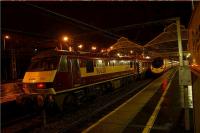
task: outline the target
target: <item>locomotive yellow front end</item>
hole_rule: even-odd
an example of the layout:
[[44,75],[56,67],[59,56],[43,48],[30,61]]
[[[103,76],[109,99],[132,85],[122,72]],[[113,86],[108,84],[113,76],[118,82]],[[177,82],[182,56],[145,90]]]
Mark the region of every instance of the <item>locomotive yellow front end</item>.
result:
[[57,70],[52,70],[50,71],[46,71],[30,72],[30,71],[25,73],[25,75],[23,79],[23,90],[25,94],[55,94],[54,86],[53,83]]
[[55,85],[54,81],[56,76],[58,64],[59,62],[59,57],[46,56],[46,57],[40,55],[38,56],[33,58],[30,66],[25,74],[24,78],[23,79],[23,87],[24,95],[20,97],[17,99],[20,104],[22,103],[22,104],[26,102],[31,100],[35,102],[33,103],[37,103],[37,105],[42,107],[44,105],[45,101],[53,101],[54,103],[54,95],[56,94],[55,89],[56,86]]
[[162,74],[165,70],[166,68],[164,60],[162,58],[158,57],[159,58],[155,58],[152,63],[151,66],[151,72],[156,75],[158,75]]

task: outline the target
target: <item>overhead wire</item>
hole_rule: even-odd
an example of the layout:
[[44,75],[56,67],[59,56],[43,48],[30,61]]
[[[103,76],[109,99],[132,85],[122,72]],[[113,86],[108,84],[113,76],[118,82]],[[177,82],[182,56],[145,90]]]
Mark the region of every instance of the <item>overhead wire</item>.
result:
[[88,29],[98,30],[99,32],[103,32],[106,36],[112,39],[116,39],[120,38],[120,36],[107,31],[92,25],[86,23],[76,19],[66,16],[62,14],[58,13],[55,12],[39,6],[32,4],[28,3],[26,4],[35,8],[39,9],[48,13],[50,13],[59,17],[61,17],[75,23],[83,25],[85,27],[90,28]]
[[[122,36],[112,33],[113,32],[124,30],[130,30],[130,28],[141,26],[153,24],[158,23],[168,22],[176,20],[174,19],[176,18],[165,19],[153,21],[151,21],[143,23],[127,25],[113,28],[107,29],[108,30],[102,29],[97,27],[86,23],[81,21],[64,15],[47,9],[33,4],[27,3],[26,4],[26,5],[31,6],[35,8],[39,9],[45,12],[55,15],[59,17],[61,17],[77,24],[81,24],[79,25],[85,28],[86,27],[88,29],[96,30],[98,31],[91,32],[84,34],[84,33],[80,35],[75,35],[74,37],[82,36],[84,35],[98,33],[102,33],[106,36],[112,39],[116,40],[120,38]],[[9,31],[12,31],[17,32],[15,31],[22,33],[40,36],[43,36],[44,38],[44,35],[41,35],[33,33],[26,32],[22,31],[12,30],[9,29]],[[138,37],[138,34],[137,35]]]

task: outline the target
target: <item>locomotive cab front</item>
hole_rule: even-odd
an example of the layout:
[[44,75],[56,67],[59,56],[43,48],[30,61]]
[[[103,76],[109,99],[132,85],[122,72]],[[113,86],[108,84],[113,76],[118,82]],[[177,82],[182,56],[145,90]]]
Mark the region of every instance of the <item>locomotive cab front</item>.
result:
[[25,94],[38,94],[36,93],[54,94],[55,92],[54,88],[54,84],[53,82],[55,78],[58,68],[59,61],[59,57],[47,57],[43,58],[39,58],[33,59],[30,66],[25,74],[24,78],[23,79],[23,89]]

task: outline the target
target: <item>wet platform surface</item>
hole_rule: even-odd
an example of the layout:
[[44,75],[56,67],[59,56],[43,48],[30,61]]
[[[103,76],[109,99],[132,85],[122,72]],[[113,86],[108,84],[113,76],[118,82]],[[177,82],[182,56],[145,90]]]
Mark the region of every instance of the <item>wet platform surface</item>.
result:
[[[127,101],[116,109],[107,115],[91,126],[82,132],[97,133],[103,133],[107,132],[112,133],[119,133],[132,132],[136,133],[139,132],[139,133],[143,132],[145,128],[150,129],[148,128],[154,129],[153,125],[156,117],[155,112],[155,108],[159,108],[157,106],[161,98],[163,103],[163,93],[167,94],[166,88],[169,88],[169,85],[170,85],[172,80],[175,75],[176,71],[175,69],[171,69],[160,77],[151,83],[141,91]],[[160,107],[162,103],[161,104],[160,102],[159,109]],[[157,113],[159,112],[159,110],[158,109]],[[154,120],[150,120],[153,118]],[[169,82],[170,84],[168,85]]]

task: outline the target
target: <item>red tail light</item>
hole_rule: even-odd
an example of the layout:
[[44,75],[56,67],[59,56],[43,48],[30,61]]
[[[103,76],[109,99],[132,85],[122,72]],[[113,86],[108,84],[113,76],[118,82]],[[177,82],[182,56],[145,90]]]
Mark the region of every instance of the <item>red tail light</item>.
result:
[[37,89],[43,89],[47,86],[43,83],[38,83],[37,85]]
[[28,85],[25,83],[23,83],[23,88],[28,88]]

